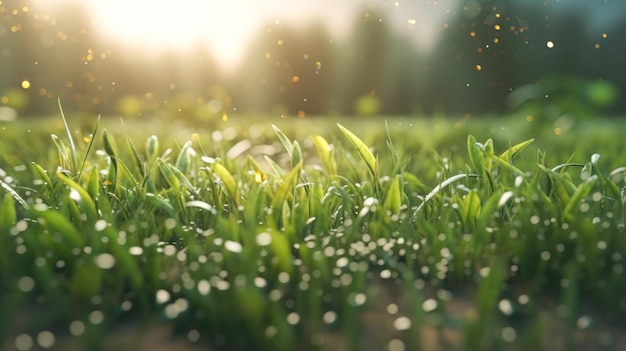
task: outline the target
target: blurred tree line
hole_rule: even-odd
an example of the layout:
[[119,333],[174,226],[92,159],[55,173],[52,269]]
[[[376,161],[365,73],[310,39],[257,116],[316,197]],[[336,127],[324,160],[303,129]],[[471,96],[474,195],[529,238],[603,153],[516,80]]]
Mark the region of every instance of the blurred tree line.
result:
[[452,11],[442,28],[437,46],[432,53],[421,53],[407,35],[390,29],[383,13],[371,7],[360,10],[348,41],[335,42],[322,24],[316,23],[301,27],[272,23],[260,28],[241,65],[234,72],[225,74],[207,48],[200,45],[191,53],[168,53],[151,57],[103,40],[97,35],[84,9],[75,3],[46,14],[35,13],[26,1],[10,0],[0,2],[0,106],[8,106],[26,115],[55,113],[58,96],[67,109],[104,114],[120,114],[128,118],[143,114],[165,113],[174,117],[200,119],[211,117],[224,117],[233,112],[249,114],[297,116],[331,114],[354,115],[403,114],[488,114],[521,110],[541,115],[546,108],[556,116],[565,113],[591,113],[602,110],[617,113],[626,111],[626,99],[615,98],[626,86],[626,75],[620,74],[626,62],[626,47],[622,42],[626,21],[618,21],[599,33],[591,33],[579,7],[546,12],[545,4],[483,0],[465,2]]

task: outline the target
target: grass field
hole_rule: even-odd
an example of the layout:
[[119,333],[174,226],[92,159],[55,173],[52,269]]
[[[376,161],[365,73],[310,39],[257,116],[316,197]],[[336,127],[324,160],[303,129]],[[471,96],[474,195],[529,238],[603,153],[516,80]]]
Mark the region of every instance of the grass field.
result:
[[626,172],[624,122],[613,120],[582,121],[568,126],[540,125],[518,118],[399,118],[357,120],[321,118],[265,120],[236,118],[196,126],[156,120],[79,119],[55,117],[0,124],[0,344],[3,350],[511,350],[626,350],[625,196]]

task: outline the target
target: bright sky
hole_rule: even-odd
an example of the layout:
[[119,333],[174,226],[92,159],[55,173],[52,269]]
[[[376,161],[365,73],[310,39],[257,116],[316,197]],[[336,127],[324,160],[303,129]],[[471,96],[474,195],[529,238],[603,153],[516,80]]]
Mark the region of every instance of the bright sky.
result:
[[[132,45],[154,50],[171,48],[184,50],[195,46],[199,42],[207,43],[219,62],[228,68],[237,64],[250,41],[255,38],[262,25],[277,20],[283,23],[305,24],[318,20],[327,25],[330,33],[337,39],[341,39],[353,25],[357,11],[367,5],[372,5],[385,12],[386,20],[391,21],[390,26],[397,30],[403,30],[413,36],[415,42],[427,50],[436,39],[436,35],[446,15],[446,4],[451,4],[453,0],[428,1],[422,0],[220,0],[82,0],[88,5],[94,25],[107,37]],[[46,5],[63,0],[48,0]]]

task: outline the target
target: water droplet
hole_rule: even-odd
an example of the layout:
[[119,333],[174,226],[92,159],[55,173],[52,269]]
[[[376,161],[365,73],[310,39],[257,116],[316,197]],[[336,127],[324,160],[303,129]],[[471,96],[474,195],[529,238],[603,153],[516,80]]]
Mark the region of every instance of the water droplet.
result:
[[272,241],[272,238],[270,234],[266,232],[261,232],[263,233],[259,233],[256,238],[256,241],[259,246],[265,246],[269,245]]
[[33,341],[32,337],[27,334],[20,334],[15,338],[14,343],[15,346],[18,351],[26,351],[31,350],[34,342]]
[[422,305],[422,307],[425,312],[429,312],[434,311],[437,307],[437,301],[434,299],[430,298],[430,299],[425,300]]
[[161,289],[157,291],[156,296],[156,301],[158,304],[162,304],[168,302],[170,299],[170,294],[168,291]]
[[511,316],[513,313],[513,307],[511,303],[508,299],[503,299],[499,302],[498,306],[501,312],[507,316]]
[[411,328],[411,321],[408,317],[402,316],[403,317],[398,317],[394,322],[393,324],[395,329],[399,331],[407,330]]
[[97,221],[94,226],[96,231],[102,231],[106,228],[108,224],[106,220],[102,219],[101,219]]
[[95,257],[95,261],[98,266],[99,267],[103,269],[108,269],[112,268],[115,264],[115,257],[112,255],[108,253],[103,253]]
[[511,327],[506,327],[502,329],[501,335],[502,339],[506,342],[512,342],[516,340],[517,334],[515,330]]
[[49,331],[41,331],[37,336],[37,343],[43,348],[51,348],[55,343],[55,338],[54,334]]
[[138,256],[143,254],[143,248],[139,246],[134,246],[129,248],[129,253],[134,256]]

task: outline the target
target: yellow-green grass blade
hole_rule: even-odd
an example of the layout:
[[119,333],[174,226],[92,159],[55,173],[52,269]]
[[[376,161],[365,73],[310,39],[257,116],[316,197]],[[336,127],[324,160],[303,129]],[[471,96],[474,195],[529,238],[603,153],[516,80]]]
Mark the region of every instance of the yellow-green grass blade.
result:
[[344,135],[350,142],[355,148],[362,159],[366,164],[374,180],[377,178],[378,171],[377,160],[371,151],[363,141],[350,131],[338,123],[337,125]]

